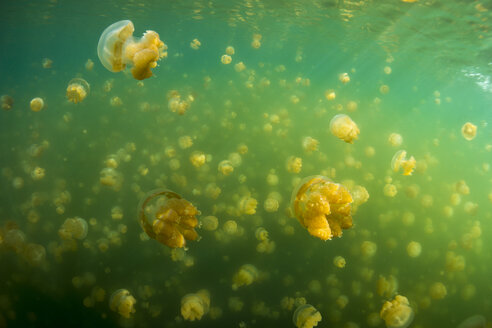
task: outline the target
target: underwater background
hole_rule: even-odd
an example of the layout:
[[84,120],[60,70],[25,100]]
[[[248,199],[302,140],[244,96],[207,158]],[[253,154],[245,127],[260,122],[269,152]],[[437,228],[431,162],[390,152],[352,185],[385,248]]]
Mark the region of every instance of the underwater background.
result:
[[[457,327],[469,316],[484,316],[471,328],[492,326],[492,175],[491,87],[492,5],[489,1],[427,0],[327,1],[66,1],[46,1],[2,1],[0,5],[0,92],[2,96],[0,116],[0,327],[295,327],[292,316],[299,305],[312,304],[322,317],[317,327],[386,327],[380,313],[384,304],[400,294],[409,300],[411,320],[396,327]],[[351,191],[353,227],[327,242],[310,235],[290,207],[298,185],[319,174]],[[97,53],[99,37],[108,26],[122,20],[132,20],[137,39],[147,30],[155,31],[168,48],[149,78],[138,82],[128,69],[112,73],[102,65]],[[172,190],[199,209],[197,232],[200,238],[173,249],[147,236],[139,222],[141,201],[154,190]],[[199,320],[188,321],[182,307],[183,296],[206,288],[210,301]],[[329,122],[338,114],[348,115],[361,131],[351,144],[333,136]],[[67,99],[67,87],[73,78],[84,79],[90,86],[84,98],[76,104]],[[401,149],[417,161],[410,176],[395,170],[393,156]],[[123,288],[135,299],[126,310],[114,306],[114,295]],[[462,128],[469,121],[476,129],[476,136],[463,133]],[[45,106],[40,110],[29,103],[38,96]],[[242,282],[240,273],[248,263],[253,266]],[[84,231],[71,234],[66,231],[80,228]],[[181,102],[181,113],[172,105]]]

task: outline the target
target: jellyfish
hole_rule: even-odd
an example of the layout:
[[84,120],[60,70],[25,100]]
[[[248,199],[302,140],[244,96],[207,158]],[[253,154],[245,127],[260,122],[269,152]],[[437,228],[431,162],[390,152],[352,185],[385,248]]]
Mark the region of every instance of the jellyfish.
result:
[[8,110],[12,109],[14,101],[14,100],[11,96],[7,95],[2,95],[0,99],[0,101],[2,109],[7,110]]
[[44,107],[44,101],[42,98],[38,97],[34,98],[33,98],[30,103],[30,107],[32,111],[37,112],[41,111]]
[[234,274],[233,278],[233,282],[232,287],[233,291],[242,286],[246,286],[250,285],[258,279],[259,274],[258,269],[254,266],[250,264],[245,264],[240,267],[239,271]]
[[412,175],[413,170],[414,170],[416,165],[416,161],[414,157],[412,156],[408,159],[406,159],[406,154],[407,154],[405,150],[398,150],[393,157],[391,162],[391,166],[394,172],[398,172],[402,167],[403,171],[403,175],[408,176],[408,175]]
[[185,320],[193,321],[196,320],[200,320],[204,315],[208,313],[210,306],[210,295],[208,291],[203,289],[195,293],[185,295],[181,300],[181,314]]
[[422,247],[420,243],[415,241],[411,241],[407,246],[406,251],[407,249],[407,253],[410,257],[415,258],[421,255]]
[[481,315],[474,315],[470,317],[469,317],[459,324],[458,328],[485,328],[486,326],[486,319]]
[[122,20],[111,25],[105,29],[100,38],[97,49],[99,59],[105,68],[113,72],[118,72],[124,70],[127,65],[132,66],[131,72],[134,78],[138,80],[142,80],[151,77],[152,73],[151,69],[156,67],[159,60],[167,55],[167,46],[159,39],[159,35],[155,31],[147,30],[139,40],[133,37],[134,27],[133,23],[129,20]]
[[67,240],[77,239],[80,240],[84,239],[87,235],[88,231],[88,225],[85,219],[78,217],[73,218],[67,218],[60,228],[58,232],[59,235],[62,239]]
[[309,304],[303,304],[298,306],[293,315],[293,322],[296,327],[301,328],[311,328],[316,326],[322,319],[320,312],[313,306]]
[[475,138],[477,131],[477,126],[469,122],[466,122],[462,127],[461,132],[464,138],[469,141],[473,140]]
[[340,237],[342,234],[342,229],[349,229],[352,225],[351,204],[353,201],[352,197],[348,190],[342,185],[329,181],[326,177],[317,175],[308,177],[301,181],[293,193],[291,202],[293,212],[301,224],[306,228],[311,235],[322,240],[331,240],[333,236]]
[[207,216],[201,220],[202,227],[206,230],[209,231],[215,231],[218,227],[218,218],[214,216]]
[[431,298],[435,300],[439,300],[445,298],[447,294],[447,290],[446,286],[443,283],[439,282],[435,282],[437,283],[433,283],[430,287],[430,294]]
[[330,129],[331,133],[340,139],[348,143],[353,143],[353,141],[358,139],[358,134],[359,136],[360,131],[356,123],[348,116],[344,114],[339,114],[334,116],[330,122]]
[[128,290],[124,289],[118,289],[111,295],[109,303],[111,310],[118,313],[122,316],[126,318],[130,318],[131,314],[135,313],[135,307],[136,299],[132,296]]
[[386,301],[383,306],[380,312],[380,317],[385,321],[386,327],[391,328],[405,328],[409,326],[413,319],[414,313],[412,309],[409,305],[408,299],[405,297],[400,295],[396,295],[392,301]]
[[[142,227],[146,234],[151,238],[171,248],[177,248],[184,247],[187,240],[197,240],[199,237],[195,229],[198,224],[198,219],[195,217],[200,214],[196,207],[179,195],[171,191],[162,189],[153,191],[143,198],[139,206],[139,220]],[[151,221],[146,217],[150,215]]]
[[90,91],[90,87],[88,83],[84,79],[80,78],[74,78],[69,82],[66,93],[66,98],[67,96],[68,100],[76,104],[83,101],[86,98]]

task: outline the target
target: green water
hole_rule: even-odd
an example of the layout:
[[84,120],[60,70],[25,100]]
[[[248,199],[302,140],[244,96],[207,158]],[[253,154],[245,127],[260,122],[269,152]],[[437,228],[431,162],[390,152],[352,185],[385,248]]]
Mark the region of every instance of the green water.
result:
[[[491,326],[492,200],[492,156],[490,60],[492,45],[490,3],[483,1],[419,1],[411,4],[399,1],[221,1],[148,1],[144,2],[5,1],[0,4],[0,94],[13,97],[12,109],[0,111],[0,327],[85,327],[90,326],[155,327],[293,327],[292,316],[298,304],[311,303],[323,316],[317,327],[385,327],[378,315],[384,303],[398,294],[407,297],[415,315],[410,327],[456,327],[466,318],[480,313]],[[302,178],[320,174],[351,189],[356,185],[365,187],[371,197],[353,212],[353,226],[340,237],[325,242],[312,236],[290,212],[291,193]],[[214,232],[198,227],[199,241],[188,241],[183,261],[174,260],[179,253],[146,236],[138,221],[138,204],[149,190],[171,189],[198,208],[200,221],[213,214],[220,223]],[[159,61],[151,78],[137,82],[128,70],[114,74],[103,67],[96,54],[99,37],[107,26],[124,19],[132,20],[137,38],[147,30],[155,30],[167,47],[167,57]],[[185,321],[180,312],[182,297],[206,288],[210,294],[210,310],[198,321]],[[361,130],[353,144],[345,143],[330,132],[330,121],[336,114],[348,114]],[[135,311],[128,320],[109,308],[111,293],[123,288],[136,298]],[[63,240],[59,231],[67,218],[82,217],[88,224],[88,235],[81,240]],[[90,94],[79,104],[67,101],[66,92],[69,81],[77,76],[90,83]],[[416,169],[409,177],[391,169],[392,156],[401,148],[416,159]],[[233,277],[243,264],[253,264],[260,274],[252,284],[233,290]],[[184,116],[169,110],[169,96],[174,89],[183,99],[194,98]],[[117,186],[102,185],[101,174],[112,157],[116,162]],[[255,233],[260,226],[268,230],[271,252],[258,252]],[[381,296],[378,292],[378,280],[392,276],[399,282],[397,288]],[[232,157],[242,160],[227,177],[218,170],[219,163]],[[254,215],[241,212],[240,201],[248,196],[258,201]],[[477,135],[471,142],[462,137],[461,128],[468,121],[477,126]],[[267,211],[264,204],[273,191],[280,195],[277,211]],[[300,173],[289,172],[286,163],[291,156],[303,159]],[[407,255],[407,245],[414,240],[423,248],[418,258]],[[318,149],[310,153],[302,147],[305,136],[318,140]],[[44,108],[37,113],[28,105],[35,96],[44,99]],[[189,158],[198,152],[206,157],[204,165],[195,168]],[[220,63],[228,45],[235,48],[230,65]],[[388,140],[391,133],[400,133],[403,143],[394,147]],[[447,291],[439,300],[431,287],[442,283]],[[373,257],[363,253],[368,241],[378,247]],[[46,254],[36,261],[29,252],[35,246]],[[337,268],[332,261],[339,255],[346,260],[345,268]],[[390,183],[398,192],[391,198],[382,191]],[[14,245],[10,239],[13,230],[25,237]],[[179,139],[188,136],[193,146],[183,149]],[[227,234],[230,219],[237,224],[237,233]],[[32,178],[37,167],[45,170],[44,177]],[[111,218],[116,207],[124,214],[120,220]],[[458,256],[463,265],[453,266],[450,256]],[[262,35],[258,49],[252,46],[255,35]],[[189,45],[196,38],[202,43],[197,51]],[[345,72],[351,81],[343,84],[338,77]],[[325,92],[334,90],[336,98],[328,101]],[[234,66],[241,61],[246,67],[239,73]],[[51,67],[42,67],[45,57],[52,61]],[[89,58],[95,65],[86,68]],[[279,178],[274,184],[269,174]]]

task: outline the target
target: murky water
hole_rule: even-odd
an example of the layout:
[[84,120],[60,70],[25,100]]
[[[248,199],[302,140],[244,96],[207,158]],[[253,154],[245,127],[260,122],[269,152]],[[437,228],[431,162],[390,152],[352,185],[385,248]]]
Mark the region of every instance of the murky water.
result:
[[[411,327],[456,327],[469,316],[482,315],[467,323],[491,327],[491,286],[492,155],[490,57],[492,44],[490,4],[484,1],[253,1],[108,2],[20,1],[1,4],[0,92],[2,96],[0,163],[0,327],[84,326],[162,327],[293,327],[301,312],[320,327],[385,327],[393,316],[388,301],[402,307]],[[109,72],[96,54],[100,36],[109,25],[127,19],[133,22],[135,42],[148,30],[156,31],[163,43],[124,45],[120,57],[128,67],[120,72]],[[150,77],[133,74],[132,68],[138,66],[136,52],[151,49]],[[347,115],[355,126],[332,134],[330,123],[335,115]],[[407,151],[398,163],[391,161],[399,150]],[[324,176],[326,182],[317,185],[309,176]],[[74,77],[77,83],[67,97],[67,88]]]

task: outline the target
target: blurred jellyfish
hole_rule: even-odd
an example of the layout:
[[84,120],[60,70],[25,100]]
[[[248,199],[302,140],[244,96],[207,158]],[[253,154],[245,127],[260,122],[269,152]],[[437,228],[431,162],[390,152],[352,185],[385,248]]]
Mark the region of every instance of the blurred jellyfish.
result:
[[333,261],[333,263],[336,267],[340,268],[344,268],[346,264],[346,261],[344,257],[340,256],[336,256]]
[[302,167],[302,159],[299,157],[292,156],[288,158],[286,166],[289,173],[298,173],[301,171]]
[[191,41],[193,42],[190,42],[190,47],[195,50],[198,50],[200,48],[201,44],[201,42],[197,39],[196,38]]
[[443,283],[439,282],[435,282],[437,283],[433,283],[430,287],[430,294],[431,298],[435,300],[439,300],[445,298],[447,294],[447,289],[446,287]]
[[124,70],[127,65],[132,66],[131,72],[134,78],[138,80],[142,80],[151,77],[152,73],[151,69],[156,67],[159,60],[167,55],[165,51],[168,47],[159,39],[159,35],[155,31],[147,30],[139,41],[132,36],[134,31],[134,26],[132,22],[128,20],[122,20],[111,25],[104,30],[99,40],[97,50],[99,59],[105,68],[113,72],[118,72]]
[[43,263],[46,257],[46,250],[43,245],[38,244],[31,243],[27,244],[23,251],[25,259],[32,265],[34,266],[38,266]]
[[403,138],[400,134],[396,133],[391,133],[388,138],[388,142],[389,142],[391,146],[395,147],[399,147],[403,142]]
[[342,229],[347,229],[352,227],[351,205],[353,201],[352,196],[346,188],[340,184],[332,182],[327,178],[322,176],[310,176],[301,181],[292,194],[291,204],[293,212],[303,227],[305,227],[311,235],[324,240],[330,240],[333,236],[340,237],[342,234]]
[[457,328],[486,328],[486,319],[481,315],[474,315],[470,317],[469,317],[462,322],[460,324]]
[[477,126],[469,122],[466,122],[462,127],[461,131],[462,135],[466,140],[470,141],[474,139],[476,135],[477,131]]
[[218,222],[218,218],[214,216],[205,216],[201,221],[202,228],[208,231],[215,231],[217,228],[219,223]]
[[254,266],[250,264],[245,264],[240,267],[239,271],[234,274],[233,279],[232,289],[235,290],[242,286],[246,286],[250,285],[258,279],[259,274],[258,269]]
[[411,241],[407,246],[406,251],[407,249],[407,253],[410,257],[415,258],[421,255],[422,248],[421,244],[415,241]]
[[359,136],[360,131],[358,127],[354,121],[348,116],[344,114],[339,114],[334,116],[330,122],[330,130],[333,135],[342,140],[348,143],[353,143],[353,141],[358,139],[358,134]]
[[225,54],[223,55],[222,55],[221,59],[221,63],[226,65],[231,63],[232,61],[232,57],[229,55]]
[[69,83],[66,92],[66,96],[68,100],[76,104],[83,101],[86,98],[90,91],[90,87],[88,83],[84,79],[80,78],[73,78]]
[[84,239],[87,235],[88,231],[88,225],[85,219],[78,217],[73,218],[67,218],[60,228],[58,232],[59,235],[62,239],[67,240],[76,239],[80,240]]
[[136,299],[132,296],[128,290],[124,289],[118,289],[111,295],[109,303],[111,310],[118,313],[122,316],[129,319],[131,315],[136,312],[135,307]]
[[207,290],[203,289],[195,293],[185,295],[181,300],[181,314],[185,320],[192,321],[197,320],[201,320],[202,317],[208,313],[210,306],[210,295]]
[[147,235],[151,238],[171,248],[184,247],[187,240],[197,240],[199,237],[194,228],[199,224],[196,215],[200,214],[196,207],[179,195],[171,191],[160,189],[149,193],[143,198],[138,207],[140,224]]
[[309,304],[303,304],[298,306],[293,315],[293,321],[294,325],[298,328],[311,328],[316,326],[322,319],[320,312],[313,306]]
[[32,111],[37,112],[41,111],[44,107],[44,101],[42,98],[38,97],[34,98],[33,98],[30,103],[30,107]]
[[94,62],[90,59],[88,59],[85,64],[85,66],[86,70],[91,71],[92,71],[92,70],[94,66]]
[[386,301],[383,306],[380,312],[380,317],[385,321],[386,327],[391,328],[405,328],[409,326],[413,319],[414,313],[412,309],[409,305],[408,299],[405,296],[398,295],[391,301]]
[[46,69],[48,69],[52,67],[52,66],[53,61],[52,60],[48,58],[44,58],[42,61],[42,67]]
[[14,100],[11,96],[7,95],[2,95],[0,99],[1,106],[3,110],[8,110],[12,109],[14,101]]
[[349,81],[350,83],[350,75],[349,77],[348,73],[343,73],[339,74],[339,80],[344,84],[348,83]]
[[398,150],[393,157],[391,162],[391,166],[394,172],[398,172],[402,167],[403,171],[403,175],[408,176],[408,175],[412,175],[413,170],[414,170],[416,165],[416,161],[414,157],[412,156],[408,159],[406,159],[406,154],[407,154],[405,150]]

